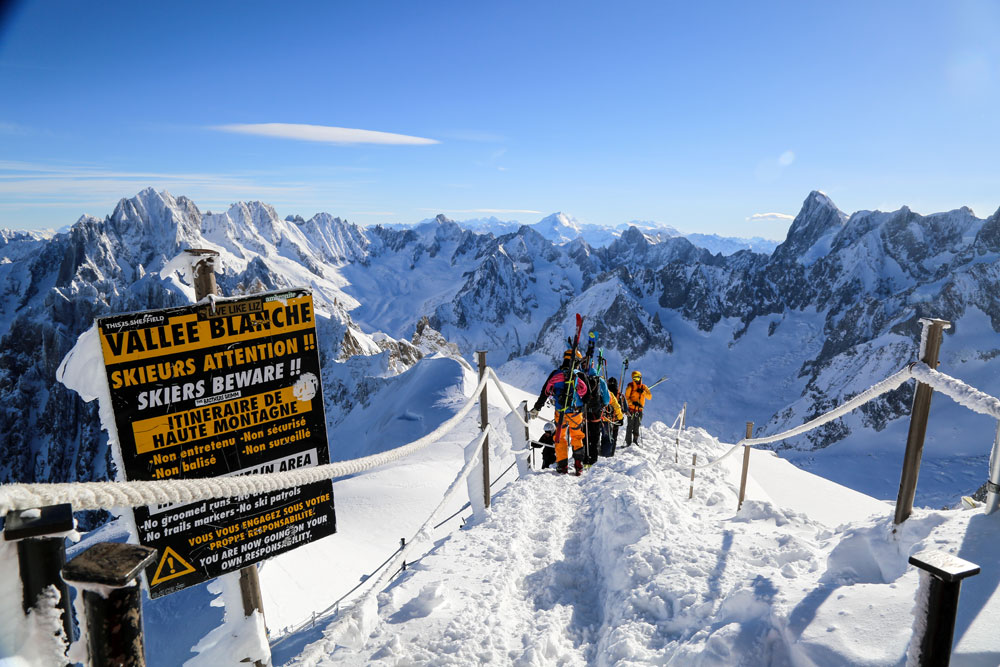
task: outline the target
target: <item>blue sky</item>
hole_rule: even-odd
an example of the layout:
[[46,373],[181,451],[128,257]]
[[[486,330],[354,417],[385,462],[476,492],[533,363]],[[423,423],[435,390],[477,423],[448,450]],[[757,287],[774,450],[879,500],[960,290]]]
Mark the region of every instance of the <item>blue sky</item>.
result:
[[1000,207],[1000,4],[992,2],[766,2],[762,3],[582,2],[99,2],[36,0],[18,3],[0,18],[0,228],[59,228],[84,214],[107,215],[117,200],[148,186],[191,197],[202,210],[219,210],[240,199],[271,202],[281,215],[329,212],[359,223],[412,222],[443,212],[456,219],[490,216],[530,223],[559,210],[596,225],[650,219],[687,231],[782,239],[808,191],[822,189],[845,211],[910,207],[924,214],[968,205],[983,218]]

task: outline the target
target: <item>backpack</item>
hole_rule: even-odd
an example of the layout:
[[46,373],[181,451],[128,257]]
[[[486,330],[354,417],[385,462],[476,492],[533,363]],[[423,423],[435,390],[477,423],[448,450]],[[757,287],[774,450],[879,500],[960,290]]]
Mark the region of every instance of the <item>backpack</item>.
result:
[[600,376],[588,375],[583,376],[587,385],[587,393],[585,399],[585,403],[588,414],[595,415],[599,415],[603,412],[604,405],[600,389]]

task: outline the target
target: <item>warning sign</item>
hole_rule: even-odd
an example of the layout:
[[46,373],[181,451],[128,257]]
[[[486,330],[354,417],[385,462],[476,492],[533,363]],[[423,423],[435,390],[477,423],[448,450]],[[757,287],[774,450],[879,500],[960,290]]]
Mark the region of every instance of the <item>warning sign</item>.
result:
[[195,572],[195,568],[188,563],[174,552],[172,548],[166,547],[153,577],[150,581],[151,586],[191,573]]
[[[99,318],[98,323],[126,479],[149,480],[264,474],[329,463],[329,456],[312,297],[308,290],[293,290],[170,309]],[[151,598],[170,593],[242,567],[336,532],[332,482],[326,481],[262,494],[179,505],[141,507],[133,510],[141,543],[158,548],[161,560],[147,571]]]

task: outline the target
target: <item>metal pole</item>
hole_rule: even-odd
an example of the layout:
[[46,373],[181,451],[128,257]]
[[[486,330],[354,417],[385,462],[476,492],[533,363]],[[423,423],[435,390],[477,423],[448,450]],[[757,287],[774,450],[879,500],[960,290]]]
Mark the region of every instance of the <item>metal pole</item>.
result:
[[[744,454],[742,468],[738,505],[738,512],[741,508],[744,500],[751,447],[744,445]],[[753,422],[746,422],[746,439],[752,438],[753,434]]]
[[[200,301],[209,295],[218,295],[218,289],[214,273],[215,261],[219,253],[213,250],[205,249],[187,249],[187,253],[191,260],[196,302]],[[249,619],[255,613],[260,613],[262,620],[264,619],[263,603],[256,563],[240,568],[240,576],[239,580],[244,616]],[[254,667],[263,667],[270,664],[270,648],[266,641],[261,643],[267,647],[264,660],[254,661]],[[266,628],[266,620],[263,627]]]
[[71,504],[61,504],[32,510],[16,510],[8,513],[5,518],[4,537],[5,541],[17,541],[19,569],[22,586],[22,606],[25,614],[35,607],[39,599],[50,586],[54,586],[60,594],[58,606],[61,610],[62,620],[66,641],[71,642],[73,637],[69,590],[59,573],[65,564],[65,534],[74,529]]
[[[484,506],[489,509],[491,500],[490,494],[489,449],[489,440],[488,435],[483,439],[482,452],[482,462],[484,497]],[[488,425],[488,416],[487,387],[484,385],[480,395],[480,410],[481,430],[485,431]],[[487,367],[486,362],[486,351],[477,351],[480,382],[485,375]]]
[[692,457],[692,465],[690,481],[689,499],[693,498],[693,494],[695,474],[695,470],[697,458],[697,454],[695,452]]
[[978,574],[980,566],[942,551],[925,551],[909,557],[909,563],[921,569],[921,583],[917,595],[925,595],[924,599],[917,599],[917,610],[924,610],[924,619],[914,618],[915,632],[911,639],[911,646],[907,653],[907,667],[947,667],[950,662],[955,622],[962,579]]
[[1000,420],[998,420],[997,429],[993,446],[990,458],[990,471],[987,486],[986,514],[990,514],[997,510],[1000,505]]
[[156,549],[139,545],[106,542],[96,544],[71,560],[62,570],[62,577],[82,589],[87,625],[89,663],[95,667],[141,667],[145,665],[140,592],[137,580],[142,570],[156,560]]
[[[930,386],[923,383],[917,383],[912,406],[910,422],[898,496],[895,509],[894,524],[899,525],[911,515],[914,499],[933,390]],[[950,322],[938,319],[920,319],[923,328],[922,339],[921,360],[933,370],[937,367],[940,348],[943,336],[943,330],[950,327]]]

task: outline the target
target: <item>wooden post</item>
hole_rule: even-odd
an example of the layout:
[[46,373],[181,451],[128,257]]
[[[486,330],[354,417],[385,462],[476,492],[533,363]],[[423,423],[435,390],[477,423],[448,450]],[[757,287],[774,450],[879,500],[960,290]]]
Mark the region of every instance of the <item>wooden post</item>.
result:
[[[894,524],[899,525],[911,515],[917,482],[933,389],[924,383],[917,383],[911,411],[911,415],[897,501],[895,509]],[[920,319],[923,328],[922,339],[921,360],[933,370],[937,367],[940,348],[943,336],[943,330],[950,327],[950,322],[938,319]]]
[[684,402],[681,415],[679,428],[676,435],[675,446],[675,463],[679,463],[679,433],[685,430],[686,408],[687,404]]
[[32,510],[18,510],[10,512],[6,515],[3,534],[6,541],[17,541],[19,568],[22,585],[22,605],[25,615],[34,607],[48,587],[55,586],[60,595],[59,603],[66,640],[71,643],[73,637],[69,590],[65,582],[59,575],[65,563],[65,534],[74,529],[71,504],[61,504]]
[[217,295],[218,291],[214,273],[214,267],[215,259],[219,256],[217,251],[206,249],[187,249],[187,254],[191,257],[192,274],[196,297],[196,302],[208,295]]
[[[482,462],[484,497],[484,507],[489,509],[491,500],[490,495],[489,441],[488,435],[483,439],[482,452]],[[485,431],[488,425],[488,416],[487,387],[484,385],[480,395],[480,407],[481,429]],[[486,350],[477,351],[480,382],[485,375],[487,367],[486,362]]]
[[[742,468],[738,505],[738,512],[741,508],[745,497],[745,492],[751,447],[744,445],[744,454]],[[753,422],[746,422],[746,439],[752,438],[753,434]]]
[[693,493],[695,474],[695,470],[697,458],[697,454],[695,452],[692,457],[692,465],[690,481],[689,499],[693,499]]
[[[200,301],[209,295],[218,295],[218,289],[214,274],[214,264],[219,252],[207,249],[187,249],[187,253],[191,259],[196,301]],[[260,613],[262,620],[264,616],[262,595],[256,563],[241,568],[239,575],[239,580],[244,616],[249,619],[254,613]],[[270,662],[269,648],[265,660],[254,661],[254,667],[266,667]],[[267,646],[266,640],[263,644]]]
[[131,544],[104,542],[96,544],[74,558],[62,568],[62,576],[66,581],[73,582],[82,590],[87,626],[87,647],[90,663],[95,667],[113,666],[130,667],[141,667],[145,665],[140,592],[137,578],[143,569],[155,561],[157,551],[149,547]]

